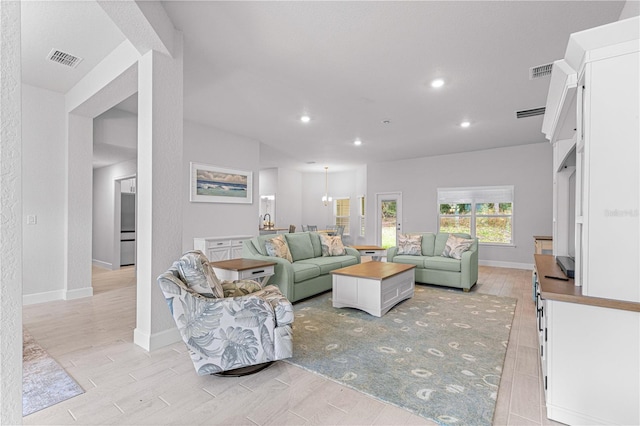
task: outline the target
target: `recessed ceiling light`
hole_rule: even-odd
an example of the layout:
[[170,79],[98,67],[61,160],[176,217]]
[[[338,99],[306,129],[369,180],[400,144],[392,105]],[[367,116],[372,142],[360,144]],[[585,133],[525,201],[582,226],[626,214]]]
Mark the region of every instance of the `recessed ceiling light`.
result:
[[307,115],[303,115],[300,117],[300,121],[304,123],[306,123],[310,122],[311,117]]
[[464,121],[460,123],[460,127],[464,128],[468,128],[469,127],[471,123],[468,121]]
[[442,79],[436,79],[431,82],[431,86],[434,88],[438,88],[443,86],[444,84],[444,80]]
[[363,142],[359,139],[357,139],[353,142],[355,146],[360,146],[362,143]]
[[388,119],[384,119],[380,122],[383,124],[390,124],[391,122],[392,121]]

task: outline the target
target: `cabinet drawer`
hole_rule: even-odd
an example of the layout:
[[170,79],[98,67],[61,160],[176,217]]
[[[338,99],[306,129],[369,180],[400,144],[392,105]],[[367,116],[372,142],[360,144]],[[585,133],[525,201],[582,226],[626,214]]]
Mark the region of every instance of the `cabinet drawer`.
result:
[[274,266],[273,265],[262,268],[259,268],[240,271],[239,275],[240,279],[254,279],[267,276],[270,276],[274,274]]
[[212,241],[207,241],[206,244],[208,249],[211,248],[225,247],[229,247],[231,244],[230,240],[214,240]]
[[242,246],[244,239],[234,239],[236,240],[231,240],[231,245],[235,247],[240,246]]

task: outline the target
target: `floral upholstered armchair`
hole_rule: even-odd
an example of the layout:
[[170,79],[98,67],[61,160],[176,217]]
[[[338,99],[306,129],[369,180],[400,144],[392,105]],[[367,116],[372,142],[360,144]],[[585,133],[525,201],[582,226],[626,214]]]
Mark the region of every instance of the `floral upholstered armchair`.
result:
[[199,251],[191,251],[186,253],[165,272],[158,277],[158,281],[183,340],[188,348],[197,373],[203,375],[242,370],[247,367],[292,357],[292,335],[291,326],[294,318],[292,306],[276,286],[270,285],[263,288],[255,281],[245,280],[235,282],[218,280],[205,255]]

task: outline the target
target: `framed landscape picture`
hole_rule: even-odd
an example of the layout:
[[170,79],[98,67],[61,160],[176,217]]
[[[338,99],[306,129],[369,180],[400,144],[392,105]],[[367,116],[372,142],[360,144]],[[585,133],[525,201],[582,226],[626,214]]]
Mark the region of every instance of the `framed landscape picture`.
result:
[[197,202],[238,203],[252,204],[252,172],[223,168],[215,166],[190,162],[190,202]]

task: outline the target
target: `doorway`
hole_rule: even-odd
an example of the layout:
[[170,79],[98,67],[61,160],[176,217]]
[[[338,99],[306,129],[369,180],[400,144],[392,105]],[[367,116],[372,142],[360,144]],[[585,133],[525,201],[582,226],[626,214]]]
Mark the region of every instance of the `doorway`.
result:
[[376,244],[386,249],[397,245],[397,235],[402,232],[402,194],[399,192],[391,192],[389,193],[382,193],[376,194]]
[[[135,265],[136,253],[136,177],[131,178],[120,180],[120,193],[115,195],[120,197],[120,217],[119,236],[120,245],[119,267]],[[118,226],[113,228],[117,230]]]

